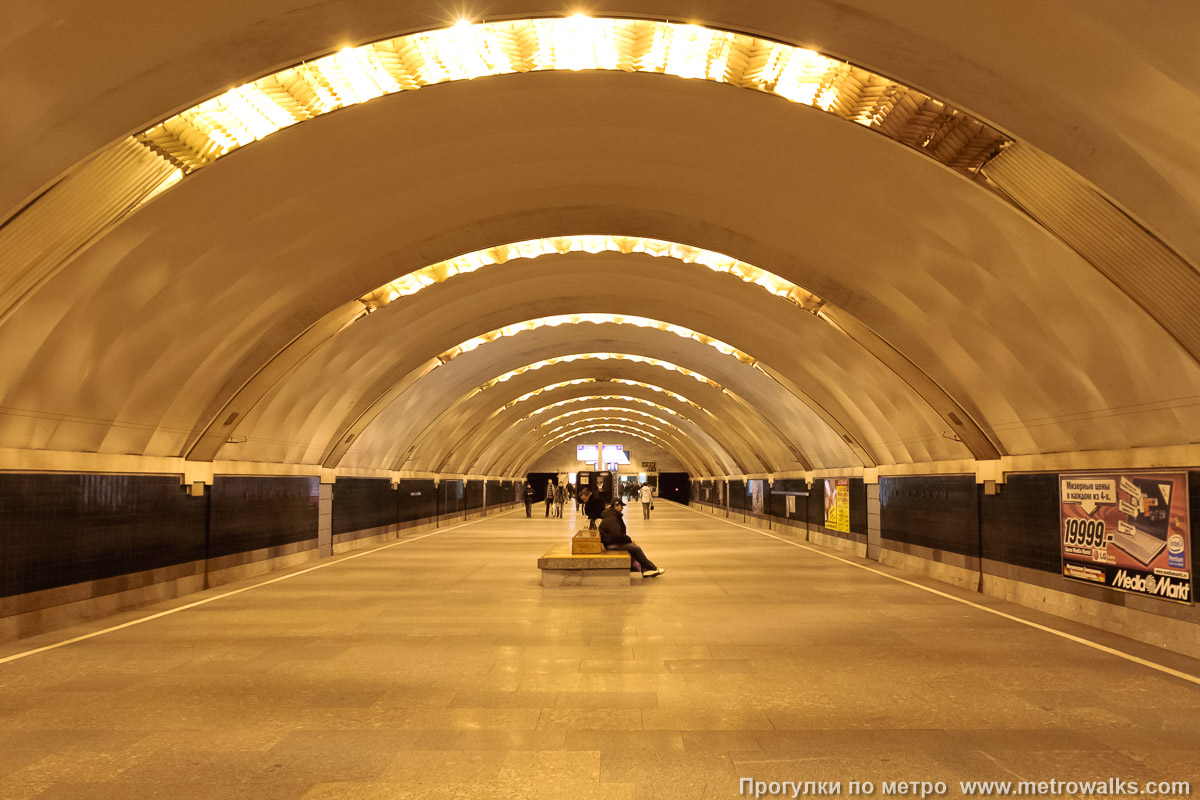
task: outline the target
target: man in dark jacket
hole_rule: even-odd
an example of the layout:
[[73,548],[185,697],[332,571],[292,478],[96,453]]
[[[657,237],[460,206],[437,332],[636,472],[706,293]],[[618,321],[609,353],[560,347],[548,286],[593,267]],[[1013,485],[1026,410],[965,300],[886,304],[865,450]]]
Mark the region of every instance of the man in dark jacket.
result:
[[531,484],[527,481],[525,482],[524,499],[525,508],[527,517],[532,517],[532,505],[534,498],[534,490]]
[[605,509],[605,505],[603,500],[598,493],[594,493],[587,489],[581,491],[581,497],[584,502],[583,509],[585,514],[589,521],[589,529],[595,529],[602,514]]
[[666,572],[652,563],[642,549],[628,537],[622,514],[623,504],[617,499],[611,506],[602,512],[599,530],[602,543],[606,550],[622,550],[628,552],[631,558],[631,572],[636,564],[640,567],[643,578],[656,577]]

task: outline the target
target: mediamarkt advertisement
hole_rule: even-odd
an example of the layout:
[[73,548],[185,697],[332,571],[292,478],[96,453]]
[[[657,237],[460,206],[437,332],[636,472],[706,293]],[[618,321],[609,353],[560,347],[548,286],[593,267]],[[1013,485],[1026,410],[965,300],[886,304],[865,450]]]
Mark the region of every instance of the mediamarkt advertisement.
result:
[[1189,505],[1186,472],[1076,473],[1059,475],[1062,565],[1064,577],[1183,603],[1192,603]]

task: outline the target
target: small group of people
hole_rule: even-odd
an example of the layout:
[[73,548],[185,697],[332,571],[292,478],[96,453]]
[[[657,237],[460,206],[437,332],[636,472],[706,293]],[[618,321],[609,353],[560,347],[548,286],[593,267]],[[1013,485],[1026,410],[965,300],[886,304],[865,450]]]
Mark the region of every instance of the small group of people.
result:
[[641,502],[643,513],[643,519],[650,519],[650,513],[653,509],[654,489],[649,483],[639,485],[635,483],[630,483],[623,486],[623,492],[630,498],[631,502]]
[[[546,517],[562,517],[564,506],[572,493],[571,488],[565,485],[556,485],[553,480],[548,480],[544,498],[546,509]],[[527,480],[524,485],[524,502],[527,518],[532,516],[532,508],[534,504],[536,495],[533,485]]]
[[628,535],[622,514],[624,505],[618,496],[612,503],[606,506],[599,494],[585,488],[579,491],[579,500],[584,513],[589,520],[589,529],[599,528],[601,541],[606,550],[621,550],[629,553],[631,558],[631,572],[640,571],[643,578],[656,577],[664,573],[664,569],[657,567]]
[[566,485],[560,484],[556,485],[553,480],[549,480],[547,484],[545,496],[546,513],[546,517],[552,517],[561,518],[563,515],[563,509],[568,497],[568,490]]

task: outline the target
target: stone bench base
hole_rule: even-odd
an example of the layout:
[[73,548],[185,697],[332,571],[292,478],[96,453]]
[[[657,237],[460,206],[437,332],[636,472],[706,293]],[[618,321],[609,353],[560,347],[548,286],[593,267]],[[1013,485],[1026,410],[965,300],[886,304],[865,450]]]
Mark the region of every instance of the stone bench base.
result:
[[565,543],[553,547],[537,560],[541,574],[541,585],[549,587],[564,586],[631,586],[629,571],[631,563],[629,553],[622,551],[606,552],[591,554],[573,554],[571,544]]

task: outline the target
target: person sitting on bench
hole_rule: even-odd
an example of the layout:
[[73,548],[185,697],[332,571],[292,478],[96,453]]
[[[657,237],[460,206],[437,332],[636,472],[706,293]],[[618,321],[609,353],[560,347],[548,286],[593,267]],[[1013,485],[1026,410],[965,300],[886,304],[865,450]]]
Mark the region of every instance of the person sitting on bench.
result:
[[619,499],[602,512],[599,528],[601,541],[606,550],[622,550],[628,552],[631,558],[631,571],[634,571],[634,565],[640,567],[643,578],[655,577],[663,574],[665,570],[657,567],[645,554],[641,547],[634,543],[627,534],[622,514],[623,505]]

